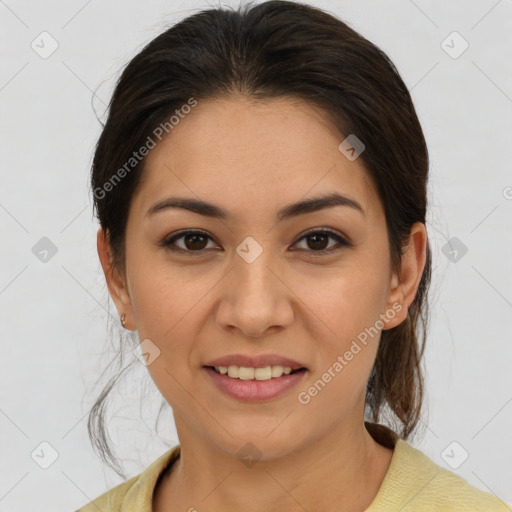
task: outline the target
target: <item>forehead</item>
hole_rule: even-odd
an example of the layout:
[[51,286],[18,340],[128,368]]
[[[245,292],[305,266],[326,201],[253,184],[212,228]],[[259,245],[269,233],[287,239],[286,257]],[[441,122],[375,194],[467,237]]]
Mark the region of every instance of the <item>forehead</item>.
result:
[[303,101],[290,98],[282,98],[263,101],[238,97],[234,98],[199,101],[189,114],[183,117],[146,157],[143,178],[132,202],[132,207],[143,216],[154,202],[169,196],[183,196],[201,198],[221,205],[240,216],[268,215],[268,210],[277,211],[280,205],[296,201],[302,198],[335,191],[353,198],[361,204],[368,215],[379,214],[378,197],[361,159],[350,161],[339,151],[338,146],[345,137],[334,130],[322,111]]

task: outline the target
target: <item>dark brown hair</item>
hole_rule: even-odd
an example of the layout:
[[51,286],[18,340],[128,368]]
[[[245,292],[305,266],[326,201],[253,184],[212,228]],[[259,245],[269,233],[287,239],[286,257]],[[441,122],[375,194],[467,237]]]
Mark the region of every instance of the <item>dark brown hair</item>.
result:
[[[110,101],[107,119],[95,150],[91,176],[95,213],[108,238],[113,251],[115,267],[124,273],[124,238],[130,202],[144,172],[144,159],[126,168],[134,152],[144,146],[157,128],[192,98],[196,101],[241,94],[254,100],[284,97],[299,98],[323,110],[326,118],[344,137],[354,133],[366,146],[360,157],[377,190],[385,212],[392,266],[398,273],[401,255],[414,222],[425,222],[427,203],[428,154],[425,139],[409,93],[396,68],[384,52],[336,17],[307,4],[273,0],[254,5],[248,3],[235,10],[228,8],[207,9],[190,16],[163,32],[140,51],[123,70]],[[423,395],[423,377],[421,365],[428,319],[427,295],[431,274],[431,253],[428,247],[426,264],[417,293],[404,323],[382,333],[376,361],[367,385],[366,420],[378,422],[383,414],[389,422],[395,422],[400,436],[407,440],[420,419]],[[91,411],[88,424],[90,440],[105,461],[117,471],[105,434],[104,413],[105,400],[119,375],[107,384]]]

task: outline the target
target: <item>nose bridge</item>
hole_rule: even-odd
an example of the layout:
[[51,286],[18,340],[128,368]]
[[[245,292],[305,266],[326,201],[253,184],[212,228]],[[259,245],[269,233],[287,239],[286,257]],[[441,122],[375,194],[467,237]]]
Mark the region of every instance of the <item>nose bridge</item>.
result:
[[253,299],[263,296],[267,302],[272,299],[276,289],[275,282],[276,278],[275,271],[270,270],[278,265],[276,255],[270,248],[270,243],[258,242],[253,237],[247,237],[237,248],[237,258],[234,271],[237,285],[242,291],[242,297]]
[[235,326],[250,336],[260,336],[268,327],[286,325],[293,316],[290,305],[287,301],[286,293],[287,289],[276,275],[279,264],[278,255],[272,252],[268,244],[258,243],[254,238],[248,237],[237,247],[234,262],[234,267],[226,284],[218,314],[217,320],[225,326]]

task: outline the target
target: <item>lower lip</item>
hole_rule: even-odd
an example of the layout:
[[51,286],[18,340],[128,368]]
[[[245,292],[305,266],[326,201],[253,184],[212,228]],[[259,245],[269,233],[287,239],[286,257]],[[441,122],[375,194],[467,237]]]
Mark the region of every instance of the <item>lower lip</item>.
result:
[[203,367],[203,368],[219,389],[234,398],[249,402],[255,402],[273,399],[283,394],[298,384],[307,372],[305,369],[286,375],[280,377],[262,381],[256,380],[242,380],[218,373],[210,367]]

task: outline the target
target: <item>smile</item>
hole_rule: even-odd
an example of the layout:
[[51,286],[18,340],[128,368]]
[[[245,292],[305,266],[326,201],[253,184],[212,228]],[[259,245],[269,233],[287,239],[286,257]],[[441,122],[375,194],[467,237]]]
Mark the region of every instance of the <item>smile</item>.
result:
[[284,375],[288,375],[301,369],[292,370],[292,368],[279,365],[260,367],[256,368],[231,365],[229,366],[217,366],[213,367],[216,372],[223,375],[227,375],[232,378],[243,380],[257,380],[262,381],[274,378],[279,378]]
[[233,366],[225,367],[218,367],[204,366],[203,369],[209,377],[218,390],[235,399],[247,402],[259,402],[274,399],[279,397],[296,386],[304,377],[309,371],[305,368],[300,368],[293,370],[289,367],[285,367],[276,365],[258,368]]

